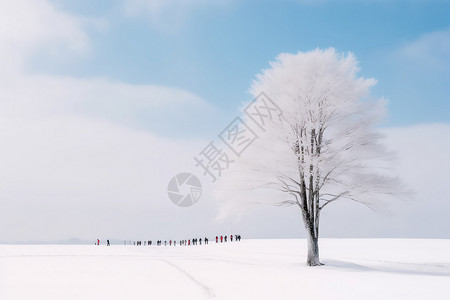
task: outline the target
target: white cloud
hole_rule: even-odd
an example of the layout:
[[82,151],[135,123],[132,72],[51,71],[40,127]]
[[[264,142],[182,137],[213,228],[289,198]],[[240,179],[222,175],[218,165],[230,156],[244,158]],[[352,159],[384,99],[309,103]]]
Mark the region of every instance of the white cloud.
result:
[[37,50],[43,48],[55,55],[59,52],[68,52],[80,54],[88,53],[90,47],[89,39],[82,27],[86,24],[87,20],[80,19],[56,10],[46,1],[18,0],[16,1],[0,1],[0,62],[2,65],[2,76],[9,76],[9,74],[19,71],[23,67],[27,60]]
[[204,7],[213,8],[223,8],[235,1],[233,0],[217,0],[213,1],[203,0],[123,0],[123,6],[126,15],[131,17],[142,16],[149,17],[147,19],[152,26],[160,30],[169,32],[178,30],[183,26],[193,11]]
[[232,0],[218,0],[214,1],[204,0],[123,0],[127,13],[132,14],[150,13],[152,15],[156,15],[164,13],[170,13],[170,11],[184,11],[197,8],[195,7],[224,5],[230,2]]
[[58,43],[65,44],[69,49],[77,51],[84,51],[88,44],[88,38],[81,27],[82,22],[80,19],[56,10],[46,1],[15,0],[17,1],[4,1],[0,2],[0,39],[3,47],[6,44],[22,47],[32,48],[45,43]]
[[450,63],[450,29],[445,30],[437,31],[425,34],[416,40],[402,47],[396,54],[396,58],[406,64],[409,64],[415,67],[419,67],[424,70],[431,70],[435,72],[450,74],[448,66]]
[[211,113],[211,107],[201,98],[187,91],[173,87],[169,87],[154,85],[131,85],[105,78],[83,78],[47,76],[36,74],[29,74],[27,67],[27,60],[39,51],[51,51],[52,57],[60,55],[67,56],[68,52],[86,53],[91,42],[85,28],[86,23],[99,24],[98,20],[79,18],[57,10],[47,1],[19,0],[18,1],[0,2],[0,62],[2,69],[0,76],[1,114],[17,112],[28,115],[72,113],[104,118],[123,123],[136,122],[136,118],[143,119],[149,116],[149,112],[156,111],[152,116],[164,113],[185,113],[192,111]]
[[102,78],[93,78],[83,79],[67,77],[37,76],[30,76],[23,74],[0,81],[0,94],[4,100],[0,102],[0,114],[18,114],[28,117],[42,117],[66,115],[72,116],[76,115],[85,117],[98,118],[122,124],[123,126],[148,129],[147,123],[154,124],[160,122],[162,126],[179,121],[186,121],[186,115],[194,113],[208,115],[214,111],[203,99],[185,90],[155,85],[133,85]]
[[[194,167],[192,156],[204,147],[203,141],[163,138],[145,128],[145,122],[168,118],[187,117],[211,112],[209,105],[201,98],[185,90],[155,85],[131,85],[104,78],[82,78],[49,76],[27,73],[27,60],[38,51],[54,51],[58,55],[66,55],[71,52],[84,54],[89,49],[90,39],[84,28],[84,21],[57,10],[46,1],[20,1],[0,2],[0,99],[0,227],[9,229],[0,233],[0,241],[61,239],[75,237],[87,239],[101,237],[146,238],[151,235],[176,232],[177,226],[173,219],[191,223],[191,227],[178,230],[182,234],[193,228],[198,228],[209,217],[192,223],[192,210],[180,210],[169,201],[166,192],[167,184],[171,176]],[[202,212],[212,203],[204,202],[195,207],[193,211]]]
[[[172,215],[180,217],[180,212],[168,199],[166,193],[167,184],[171,177],[179,172],[193,168],[192,155],[201,146],[200,142],[179,141],[159,137],[147,132],[139,132],[96,119],[63,116],[38,119],[18,118],[2,118],[0,136],[1,145],[0,166],[0,201],[1,205],[0,220],[1,227],[10,229],[1,233],[0,240],[56,239],[70,237],[93,238],[97,235],[134,238],[151,230],[150,224],[158,219],[164,225],[164,219]],[[184,217],[192,217],[185,213]]]
[[151,14],[158,14],[163,12],[167,10],[185,8],[195,6],[200,6],[211,3],[211,1],[203,0],[125,0],[125,6],[128,13],[134,14],[138,14],[143,12],[147,12]]

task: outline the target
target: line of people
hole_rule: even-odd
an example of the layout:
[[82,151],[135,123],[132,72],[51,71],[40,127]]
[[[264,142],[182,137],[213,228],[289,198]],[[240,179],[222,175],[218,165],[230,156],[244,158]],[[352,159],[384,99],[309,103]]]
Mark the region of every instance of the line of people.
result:
[[[97,241],[96,240],[95,245],[98,245],[96,246],[100,245],[100,241],[98,238]],[[110,246],[110,243],[109,238],[106,242],[106,246]]]
[[[221,244],[223,242],[227,242],[228,238],[226,235],[224,236],[220,236],[220,240]],[[234,235],[235,239],[235,241],[239,241],[241,240],[241,236],[239,235]],[[233,242],[233,235],[230,235],[230,242]],[[219,236],[216,236],[216,242],[217,244],[219,240]]]
[[[158,240],[156,242],[156,246],[177,246],[177,241],[179,246],[202,245],[202,241],[205,245],[209,243],[209,239],[205,237],[204,239],[200,238],[195,238],[187,240],[178,240],[180,241],[172,240],[166,241]],[[221,243],[230,241],[231,242],[235,241],[237,242],[241,240],[241,235],[230,235],[228,240],[228,235],[222,235],[220,236],[216,236],[216,243]],[[124,241],[124,245],[145,246],[151,246],[153,241],[149,240],[147,241]]]
[[[180,241],[173,240],[165,241],[159,240],[155,241],[157,246],[163,246],[161,245],[168,246],[177,246],[177,241],[179,246],[183,246],[198,245],[202,245],[202,243],[207,244],[209,243],[209,239],[205,237],[204,239],[200,238],[196,238],[187,240],[178,240]],[[153,245],[151,240],[148,241],[137,241],[124,241],[124,245],[129,245],[142,246],[142,243],[145,247],[145,245],[149,246]]]

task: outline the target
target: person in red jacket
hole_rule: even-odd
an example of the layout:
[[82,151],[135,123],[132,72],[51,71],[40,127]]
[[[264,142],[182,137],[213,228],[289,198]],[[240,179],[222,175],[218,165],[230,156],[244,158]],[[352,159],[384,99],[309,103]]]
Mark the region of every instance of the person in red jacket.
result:
[[101,240],[97,239],[97,245],[99,245],[100,241]]
[[223,242],[223,236],[220,237],[221,243]]
[[216,236],[216,243],[218,243],[218,236]]

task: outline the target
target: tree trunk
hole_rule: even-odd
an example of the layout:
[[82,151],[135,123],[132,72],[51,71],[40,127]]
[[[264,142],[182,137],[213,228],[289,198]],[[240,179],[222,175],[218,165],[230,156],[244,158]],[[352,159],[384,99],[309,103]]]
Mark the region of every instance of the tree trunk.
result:
[[318,266],[323,265],[320,263],[319,254],[318,237],[314,234],[314,230],[315,229],[311,228],[307,230],[307,236],[308,234],[307,241],[308,248],[307,265],[310,266]]

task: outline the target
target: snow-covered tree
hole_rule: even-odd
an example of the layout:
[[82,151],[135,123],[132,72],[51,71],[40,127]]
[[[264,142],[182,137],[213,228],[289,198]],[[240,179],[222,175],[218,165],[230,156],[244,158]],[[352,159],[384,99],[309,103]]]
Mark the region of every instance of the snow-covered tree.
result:
[[[389,155],[380,142],[380,136],[374,125],[384,113],[385,100],[372,101],[369,97],[369,88],[375,84],[376,80],[357,77],[358,67],[354,56],[350,53],[346,55],[340,54],[333,49],[321,50],[317,49],[306,53],[300,52],[296,54],[280,54],[270,68],[258,75],[251,88],[251,93],[261,101],[271,100],[279,109],[264,115],[264,131],[234,164],[233,169],[223,177],[220,195],[226,200],[222,213],[234,205],[242,207],[246,203],[268,203],[276,205],[291,205],[299,207],[306,230],[308,245],[307,264],[311,266],[320,265],[318,244],[320,212],[331,203],[343,199],[348,199],[362,203],[375,210],[380,202],[398,196],[401,191],[401,183],[389,173]],[[275,188],[279,193],[272,193],[259,188]],[[257,97],[263,93],[268,97]],[[246,120],[250,125],[251,121],[248,116]]]

